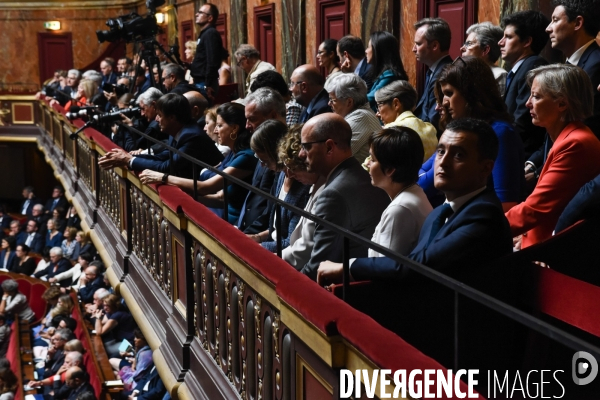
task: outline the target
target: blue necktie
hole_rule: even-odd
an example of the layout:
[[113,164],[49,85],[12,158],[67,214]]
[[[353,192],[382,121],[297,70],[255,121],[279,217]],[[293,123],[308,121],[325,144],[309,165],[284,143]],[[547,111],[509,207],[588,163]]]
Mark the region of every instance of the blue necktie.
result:
[[453,214],[453,211],[449,203],[445,203],[441,206],[441,210],[439,214],[435,219],[432,224],[430,235],[428,240],[428,244],[430,244],[441,229],[445,223],[447,218]]
[[505,94],[508,91],[510,84],[514,76],[515,75],[513,71],[510,71],[507,76],[506,79],[506,85]]

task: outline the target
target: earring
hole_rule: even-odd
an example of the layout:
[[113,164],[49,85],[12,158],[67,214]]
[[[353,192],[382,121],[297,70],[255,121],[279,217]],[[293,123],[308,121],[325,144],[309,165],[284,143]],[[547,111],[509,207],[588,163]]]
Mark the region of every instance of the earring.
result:
[[[230,134],[230,139],[234,141],[237,139],[237,131],[238,130],[234,131]],[[235,137],[233,136],[235,133]]]

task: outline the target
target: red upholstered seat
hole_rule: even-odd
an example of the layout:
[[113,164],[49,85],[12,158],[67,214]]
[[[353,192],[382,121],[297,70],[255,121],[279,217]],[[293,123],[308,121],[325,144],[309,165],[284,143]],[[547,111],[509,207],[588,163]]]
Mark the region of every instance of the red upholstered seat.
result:
[[[21,365],[20,359],[17,358],[20,357],[20,350],[18,347],[19,328],[14,322],[11,331],[10,340],[8,345],[6,357],[10,363],[12,371],[14,372],[17,377],[22,376]],[[15,395],[15,399],[23,399],[22,387],[17,384],[17,389]]]
[[29,303],[32,310],[35,314],[36,318],[36,322],[41,321],[44,317],[46,313],[47,305],[46,301],[42,299],[43,293],[47,290],[47,286],[41,283],[37,284],[38,283],[31,285],[30,295],[29,299],[30,299]]
[[20,292],[26,296],[27,300],[31,303],[31,298],[32,300],[31,293],[31,288],[32,284],[27,280],[23,279],[16,279],[17,282],[19,286],[19,292]]

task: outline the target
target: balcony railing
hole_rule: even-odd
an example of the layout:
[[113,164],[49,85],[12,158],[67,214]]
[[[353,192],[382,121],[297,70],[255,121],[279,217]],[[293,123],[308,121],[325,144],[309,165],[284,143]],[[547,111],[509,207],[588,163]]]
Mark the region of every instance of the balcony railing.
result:
[[[153,358],[173,398],[311,399],[339,398],[339,369],[444,369],[441,365],[297,272],[279,258],[256,245],[231,226],[175,187],[142,185],[135,174],[122,168],[104,172],[97,167],[97,159],[116,145],[94,129],[85,129],[74,142],[68,136],[83,124],[73,125],[62,117],[61,109],[52,109],[40,102],[35,115],[43,131],[39,142],[67,191],[68,196],[82,215],[84,229],[88,230],[109,268],[109,280],[126,300],[155,353]],[[407,262],[411,268],[454,293],[456,320],[459,298],[469,298],[568,347],[600,355],[595,346],[542,320],[426,267],[411,262],[399,255],[335,226],[329,226],[340,234],[389,256]],[[288,206],[273,198],[280,208]],[[293,210],[312,218],[302,210]],[[386,391],[393,391],[393,381]],[[376,394],[382,396],[378,384]]]

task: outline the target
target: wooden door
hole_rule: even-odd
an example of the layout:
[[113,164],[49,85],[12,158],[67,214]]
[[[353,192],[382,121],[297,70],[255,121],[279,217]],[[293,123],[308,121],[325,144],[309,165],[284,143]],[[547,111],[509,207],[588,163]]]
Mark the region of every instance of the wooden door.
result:
[[[460,49],[466,38],[466,32],[467,28],[476,22],[476,13],[477,5],[476,0],[427,0],[425,1],[420,1],[418,13],[420,19],[427,17],[438,17],[447,21],[450,26],[452,36],[450,50],[450,57],[455,58],[461,54]],[[421,68],[417,68],[417,77],[418,87],[422,87],[425,80],[426,67],[421,64]]]
[[317,31],[318,45],[325,39],[330,38],[338,40],[349,33],[349,5],[347,0],[317,0]]
[[68,70],[73,68],[72,36],[71,32],[55,33],[40,32],[38,36],[39,62],[40,84],[54,75],[54,71],[58,69]]
[[255,29],[254,36],[254,44],[261,55],[261,60],[266,61],[275,66],[276,62],[274,25],[275,17],[275,4],[272,3],[265,6],[254,7],[254,25]]
[[215,26],[216,29],[219,33],[221,35],[223,47],[228,50],[227,33],[227,15],[223,13],[221,13],[218,17]]
[[181,59],[185,61],[185,43],[189,41],[196,41],[194,37],[193,28],[193,20],[188,20],[181,23],[180,34],[180,55]]

